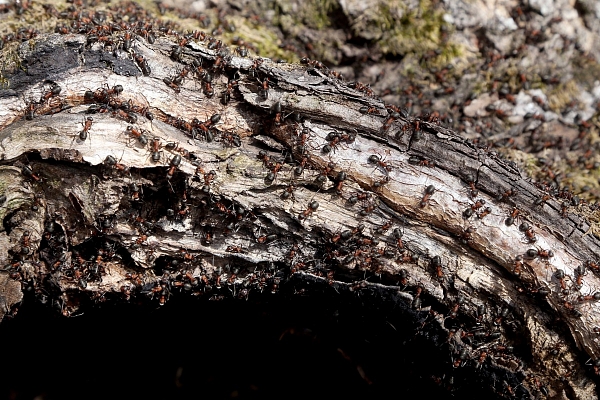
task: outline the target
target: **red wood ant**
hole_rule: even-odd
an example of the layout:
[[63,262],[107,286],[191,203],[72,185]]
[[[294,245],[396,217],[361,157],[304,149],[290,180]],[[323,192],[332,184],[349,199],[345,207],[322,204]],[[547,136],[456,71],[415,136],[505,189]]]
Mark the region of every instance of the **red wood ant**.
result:
[[600,292],[596,292],[592,295],[582,295],[578,297],[578,301],[580,302],[589,301],[596,301],[600,300]]
[[404,247],[404,245],[402,239],[403,234],[401,230],[399,228],[395,228],[393,231],[393,235],[395,240],[396,240],[396,244],[399,249],[403,249]]
[[241,246],[228,246],[226,249],[227,252],[235,253],[239,253],[243,252],[243,250]]
[[34,173],[30,166],[26,165],[24,166],[23,166],[21,170],[22,174],[26,176],[27,177],[31,178],[36,181],[40,181],[41,179],[39,176]]
[[536,237],[532,227],[526,222],[524,222],[519,226],[519,230],[524,233],[527,239],[530,243],[534,243],[537,241],[537,237]]
[[496,197],[496,200],[499,201],[504,201],[508,199],[508,198],[517,194],[517,190],[516,192],[514,189],[507,189]]
[[429,185],[426,189],[423,197],[419,204],[420,207],[423,208],[427,205],[430,198],[435,191],[435,187],[433,185]]
[[262,83],[262,87],[258,92],[258,96],[266,100],[267,98],[268,100],[269,81],[269,78],[265,78],[265,79]]
[[519,276],[521,275],[523,266],[523,257],[520,255],[518,255],[515,259],[513,271],[514,275]]
[[513,225],[515,220],[520,213],[520,210],[515,207],[508,218],[505,220],[505,225],[509,226]]
[[227,105],[229,102],[231,98],[231,94],[233,90],[233,88],[238,86],[238,81],[236,80],[230,81],[232,80],[230,80],[227,85],[227,86],[226,90],[222,93],[221,97],[221,101],[223,105]]
[[554,277],[558,279],[562,290],[566,290],[567,289],[565,281],[565,276],[566,276],[563,270],[561,269],[557,269],[554,274]]
[[431,261],[431,266],[435,268],[437,278],[440,279],[442,278],[444,274],[443,273],[441,257],[439,256],[434,256]]
[[377,108],[373,107],[366,106],[362,106],[361,108],[360,106],[359,112],[363,114],[378,114],[378,112]]
[[299,219],[304,219],[311,215],[312,213],[318,209],[319,205],[320,204],[316,201],[311,201],[309,204],[307,209],[300,214]]
[[482,212],[478,214],[478,218],[481,219],[482,219],[488,215],[492,212],[492,209],[490,207],[486,207]]
[[392,167],[387,163],[382,160],[380,156],[374,154],[369,157],[368,162],[372,164],[376,164],[379,167],[383,169],[386,173],[391,171]]
[[40,102],[43,102],[50,99],[51,98],[60,94],[62,90],[62,89],[58,84],[54,83],[53,83],[50,90],[44,94],[42,96]]
[[164,79],[163,77],[163,82],[177,93],[180,93],[180,88],[171,78],[165,77]]
[[177,168],[181,163],[182,158],[179,154],[175,154],[172,158],[170,162],[170,168],[167,173],[167,179],[171,179],[173,177],[174,173]]
[[80,132],[79,136],[80,140],[84,141],[88,138],[88,133],[91,127],[93,122],[93,118],[91,116],[86,118],[86,119],[82,124],[84,129]]
[[161,145],[159,139],[155,138],[156,139],[151,140],[150,145],[151,143],[151,157],[153,162],[159,162],[160,160],[160,149]]
[[34,102],[30,102],[26,104],[25,117],[26,120],[32,120],[34,117],[35,110],[36,110]]
[[138,140],[142,145],[146,145],[148,141],[146,136],[141,132],[131,126],[127,126],[127,132],[132,136],[138,139]]
[[391,127],[392,123],[396,120],[395,116],[391,115],[385,120],[381,128],[382,132],[386,132]]

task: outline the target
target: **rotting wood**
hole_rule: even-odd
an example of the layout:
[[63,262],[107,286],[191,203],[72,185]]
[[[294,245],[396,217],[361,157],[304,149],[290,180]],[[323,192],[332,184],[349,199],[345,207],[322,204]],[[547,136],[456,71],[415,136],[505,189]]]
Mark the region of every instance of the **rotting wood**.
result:
[[[14,309],[22,298],[21,287],[32,286],[42,301],[51,301],[66,315],[75,314],[84,295],[101,302],[144,295],[161,304],[178,290],[198,295],[247,297],[250,291],[271,291],[291,276],[321,281],[346,294],[375,289],[391,293],[391,299],[446,331],[457,369],[466,362],[510,372],[523,393],[539,394],[542,386],[552,396],[594,399],[593,369],[577,357],[576,346],[592,360],[599,360],[600,305],[593,297],[600,285],[596,264],[599,243],[586,221],[572,214],[563,219],[561,201],[551,198],[540,203],[545,194],[509,163],[436,124],[395,113],[382,102],[330,76],[324,70],[239,57],[192,41],[182,51],[181,62],[170,58],[174,43],[161,37],[152,46],[137,37],[131,52],[146,59],[152,74],[144,75],[128,52],[116,51],[115,59],[129,75],[119,75],[101,63],[102,46],[86,46],[85,35],[51,35],[20,47],[20,57],[29,61],[30,70],[13,74],[11,89],[0,92],[1,185],[6,200],[0,211],[4,223],[0,239],[7,244],[2,252],[2,316]],[[200,58],[206,69],[219,57],[228,63],[223,73],[214,73],[210,98],[205,84],[193,70],[177,89],[164,83]],[[107,97],[124,105],[104,113],[89,114],[90,101],[84,92],[123,86],[121,94]],[[527,341],[531,362],[523,364],[521,355],[503,350],[516,340]],[[28,103],[37,102],[54,84],[62,91],[37,106],[31,120],[26,119]],[[142,144],[133,132],[142,132],[148,141],[160,143],[155,160],[151,143]],[[61,61],[61,69],[35,69],[34,65]],[[237,83],[227,103],[220,96],[234,79]],[[55,58],[42,48],[59,49],[72,57]],[[84,141],[80,136],[88,116],[94,117]],[[520,212],[513,225],[504,223],[516,207]],[[136,121],[130,120],[125,107],[135,111]],[[544,249],[553,251],[552,257],[542,257]],[[221,115],[218,122],[209,122],[215,114]],[[153,120],[143,117],[147,111],[155,116]]]

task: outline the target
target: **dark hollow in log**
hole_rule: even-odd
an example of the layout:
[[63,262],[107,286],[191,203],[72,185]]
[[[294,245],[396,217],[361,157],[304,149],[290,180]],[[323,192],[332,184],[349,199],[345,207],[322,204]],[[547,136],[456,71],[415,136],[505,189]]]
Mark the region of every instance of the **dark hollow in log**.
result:
[[[590,208],[585,204],[570,204],[571,213],[564,214],[563,201],[543,192],[495,153],[480,148],[433,121],[415,119],[369,95],[365,87],[342,82],[325,69],[241,57],[225,48],[210,49],[210,40],[190,39],[182,46],[165,34],[152,44],[135,36],[128,51],[90,42],[85,35],[52,35],[21,45],[18,54],[25,68],[8,75],[10,89],[0,91],[0,122],[2,218],[2,316],[13,316],[25,293],[66,316],[76,316],[98,306],[143,301],[158,307],[185,297],[242,303],[266,296],[316,296],[312,290],[341,299],[329,301],[376,304],[407,323],[409,331],[390,321],[395,330],[446,354],[443,367],[431,379],[446,391],[455,388],[452,379],[476,373],[487,393],[505,397],[594,398],[599,359],[600,306],[595,295],[600,286],[599,241],[584,218],[576,216]],[[342,358],[359,369],[360,364],[341,350]]]

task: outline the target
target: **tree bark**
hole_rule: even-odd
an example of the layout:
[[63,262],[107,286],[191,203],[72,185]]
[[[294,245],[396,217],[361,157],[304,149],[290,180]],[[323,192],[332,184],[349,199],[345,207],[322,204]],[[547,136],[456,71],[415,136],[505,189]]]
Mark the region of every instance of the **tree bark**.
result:
[[[322,282],[348,297],[373,291],[444,333],[432,341],[449,345],[453,367],[476,366],[479,371],[501,371],[505,378],[497,384],[499,394],[586,399],[596,398],[593,363],[600,359],[600,306],[594,295],[600,287],[600,270],[596,263],[600,242],[585,217],[595,210],[571,197],[554,198],[524,177],[516,166],[432,121],[414,119],[372,97],[367,87],[343,82],[317,65],[291,65],[241,57],[226,50],[209,50],[204,42],[191,41],[183,48],[164,36],[151,45],[137,37],[130,52],[104,49],[100,44],[87,45],[85,36],[55,34],[21,45],[18,52],[22,67],[7,75],[10,87],[0,92],[1,186],[5,199],[0,212],[3,221],[0,284],[1,316],[14,313],[27,289],[33,289],[39,301],[51,303],[67,316],[78,313],[82,299],[91,298],[98,302],[147,297],[161,305],[179,292],[201,296],[245,298],[254,291],[275,291],[288,279]],[[181,85],[164,83],[183,73],[188,71]],[[50,96],[53,87],[61,87],[60,93]],[[211,83],[200,69],[212,74]]]

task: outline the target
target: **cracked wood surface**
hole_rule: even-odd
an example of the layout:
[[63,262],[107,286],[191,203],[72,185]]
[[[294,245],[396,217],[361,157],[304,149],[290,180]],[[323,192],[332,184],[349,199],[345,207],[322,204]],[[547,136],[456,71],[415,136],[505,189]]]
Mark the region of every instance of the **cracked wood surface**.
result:
[[[600,242],[590,231],[590,225],[572,211],[565,216],[561,200],[538,201],[545,194],[508,162],[436,124],[393,113],[384,103],[317,69],[249,59],[206,49],[202,43],[189,42],[179,63],[169,57],[174,42],[160,37],[153,46],[137,38],[132,51],[148,60],[152,73],[144,76],[129,53],[116,49],[112,71],[100,61],[101,47],[87,47],[84,35],[53,35],[20,47],[19,55],[30,62],[28,71],[14,71],[9,89],[0,91],[0,183],[6,200],[0,212],[3,221],[0,284],[3,316],[22,301],[21,289],[33,284],[40,300],[53,301],[65,316],[77,312],[81,296],[103,299],[148,296],[162,303],[180,287],[194,294],[247,296],[250,291],[273,290],[292,274],[325,282],[345,294],[371,288],[386,290],[405,308],[428,314],[447,333],[454,360],[477,362],[486,351],[493,366],[518,374],[542,377],[555,398],[596,398],[591,369],[582,358],[599,359],[600,304],[592,298],[600,288],[600,276],[594,268]],[[163,82],[200,58],[206,67],[220,57],[228,62],[225,73],[213,75],[214,96],[207,97],[205,84],[191,71],[177,92]],[[90,115],[84,91],[123,86],[123,92],[113,98],[135,110],[136,123],[116,109]],[[51,88],[51,81],[62,87],[59,95],[37,105],[33,120],[26,119],[28,103],[36,102]],[[132,136],[129,126],[161,144],[155,161],[151,147]],[[507,354],[498,348],[524,342],[528,354]],[[238,82],[226,106],[220,96],[234,77]],[[533,394],[539,391],[533,379],[525,379],[522,388]],[[85,141],[79,137],[88,116],[94,117]],[[521,212],[512,226],[504,223],[516,206]],[[190,127],[194,118],[206,123],[192,134]],[[480,330],[490,339],[468,339]],[[207,123],[215,113],[221,116],[216,124]],[[268,77],[268,95],[260,91]],[[171,169],[174,158],[181,156],[181,163]],[[552,257],[542,257],[544,249],[553,251]],[[141,114],[152,111],[153,121]],[[36,68],[56,64],[61,68]],[[539,256],[527,255],[534,248]],[[54,54],[39,49],[57,49]]]

